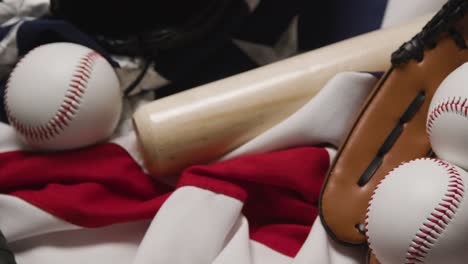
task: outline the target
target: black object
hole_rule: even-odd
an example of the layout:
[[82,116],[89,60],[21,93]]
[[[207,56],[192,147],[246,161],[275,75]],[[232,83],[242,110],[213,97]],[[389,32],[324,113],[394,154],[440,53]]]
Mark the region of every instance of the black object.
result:
[[468,8],[468,1],[464,0],[450,0],[442,8],[424,27],[420,33],[413,37],[410,41],[406,42],[396,51],[392,55],[391,61],[394,66],[401,64],[403,64],[412,59],[419,61],[423,61],[424,49],[428,48],[429,49],[435,47],[438,38],[442,33],[447,32],[453,38],[455,42],[461,49],[465,49],[467,47],[460,33],[455,30],[453,26],[455,23],[463,17]]
[[8,249],[6,240],[2,232],[0,230],[0,264],[16,264],[16,261],[12,252]]
[[51,13],[53,17],[69,21],[86,32],[94,36],[103,47],[112,53],[133,56],[149,55],[153,58],[159,52],[185,46],[201,38],[218,26],[232,3],[240,0],[198,0],[184,1],[180,0],[164,1],[147,1],[101,0],[97,1],[91,0],[51,0]]

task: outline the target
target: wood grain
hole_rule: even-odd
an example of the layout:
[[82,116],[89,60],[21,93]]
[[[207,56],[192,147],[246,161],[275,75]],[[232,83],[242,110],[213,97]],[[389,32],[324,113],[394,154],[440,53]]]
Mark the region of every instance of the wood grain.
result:
[[207,163],[220,157],[275,125],[293,113],[313,97],[326,82],[338,72],[349,71],[384,71],[390,67],[390,54],[419,31],[432,15],[423,17],[404,25],[368,33],[244,73],[211,83],[149,103],[136,111],[133,118],[135,128],[147,169],[152,175],[161,176],[177,174],[190,165]]

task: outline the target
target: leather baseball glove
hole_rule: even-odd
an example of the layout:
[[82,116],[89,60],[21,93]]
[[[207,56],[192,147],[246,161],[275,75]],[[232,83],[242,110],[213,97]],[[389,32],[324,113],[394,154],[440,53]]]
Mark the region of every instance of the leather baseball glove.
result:
[[[468,35],[468,17],[466,13],[468,0],[450,0],[443,7],[420,32],[409,41],[403,44],[392,56],[392,66],[385,74],[373,90],[362,108],[350,130],[345,138],[331,167],[322,190],[320,202],[320,217],[329,235],[335,240],[345,245],[366,246],[366,239],[364,225],[367,207],[373,191],[377,185],[389,171],[405,161],[433,155],[425,129],[426,118],[431,98],[440,84],[449,73],[468,61],[468,52],[466,42]],[[371,263],[377,263],[374,257],[370,256]]]

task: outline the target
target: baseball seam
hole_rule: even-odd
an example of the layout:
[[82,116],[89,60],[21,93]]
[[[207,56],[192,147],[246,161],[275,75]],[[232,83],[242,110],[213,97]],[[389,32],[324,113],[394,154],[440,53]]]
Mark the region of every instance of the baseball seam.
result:
[[468,106],[466,97],[462,102],[461,97],[453,97],[445,99],[441,102],[436,105],[429,113],[427,121],[426,130],[428,136],[430,139],[432,134],[432,130],[434,123],[442,114],[447,113],[452,113],[460,115],[464,117],[468,117]]
[[[424,263],[425,258],[429,253],[432,247],[440,237],[450,222],[454,217],[464,196],[464,182],[456,168],[445,161],[429,158],[421,158],[417,160],[432,160],[438,165],[446,170],[449,177],[449,181],[446,193],[444,194],[442,199],[426,219],[421,225],[418,231],[413,238],[407,251],[405,264],[411,264]],[[372,194],[368,207],[366,215],[365,226],[367,240],[370,241],[368,234],[369,211],[375,194],[379,186],[385,178],[398,168],[407,163],[403,163],[389,173],[379,183]],[[371,246],[369,242],[369,247]]]
[[[100,54],[95,51],[90,51],[83,56],[79,61],[72,75],[69,85],[62,102],[59,108],[54,115],[46,124],[38,126],[31,126],[23,123],[16,118],[8,107],[8,92],[10,84],[10,78],[7,83],[4,98],[5,106],[5,110],[10,123],[15,129],[30,141],[39,141],[48,140],[60,134],[72,121],[78,112],[83,99],[84,94],[86,90],[97,58],[101,57]],[[13,70],[12,75],[15,74]],[[21,60],[18,64],[22,63]]]

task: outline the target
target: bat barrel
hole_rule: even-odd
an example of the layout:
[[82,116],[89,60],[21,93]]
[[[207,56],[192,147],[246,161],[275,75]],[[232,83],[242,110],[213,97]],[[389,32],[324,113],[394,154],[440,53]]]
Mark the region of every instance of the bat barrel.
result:
[[314,96],[329,79],[339,72],[348,71],[386,71],[390,66],[390,54],[421,29],[431,16],[426,16],[401,26],[374,31],[278,62],[160,99],[139,108],[132,117],[147,170],[153,175],[160,176],[177,174],[190,165],[208,163],[214,161],[280,122],[296,111]]

